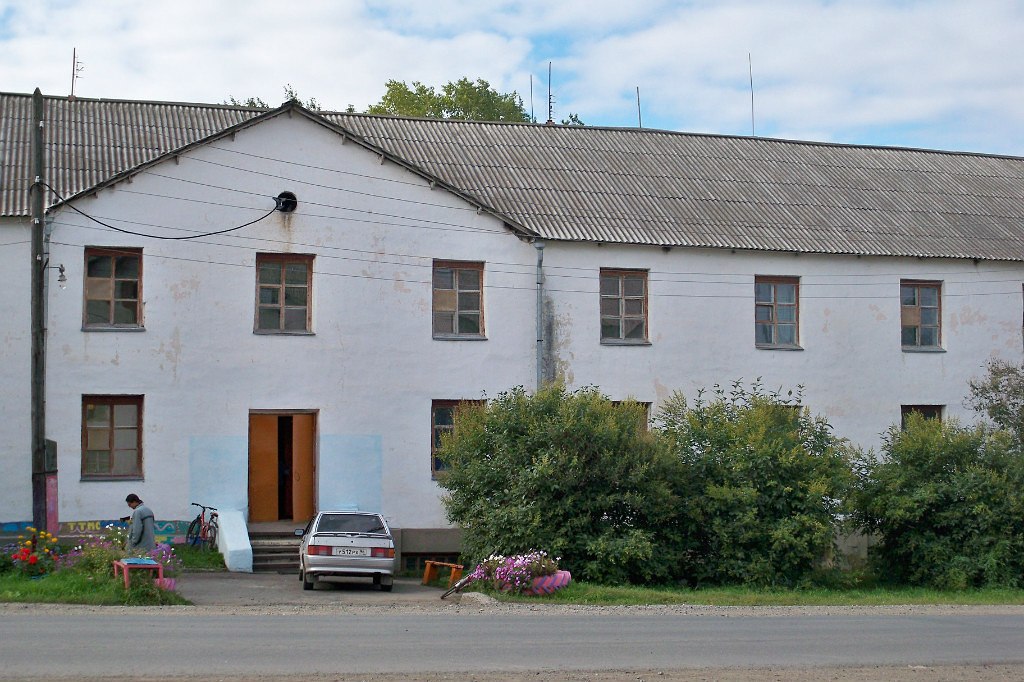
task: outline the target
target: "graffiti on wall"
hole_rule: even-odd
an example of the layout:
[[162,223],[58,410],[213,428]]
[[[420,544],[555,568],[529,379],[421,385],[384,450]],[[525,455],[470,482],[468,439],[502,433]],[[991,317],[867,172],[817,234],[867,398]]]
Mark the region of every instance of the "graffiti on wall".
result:
[[[59,523],[58,537],[67,536],[96,535],[101,534],[109,527],[127,528],[128,524],[122,521],[114,520],[63,521]],[[163,521],[157,520],[154,525],[155,536],[156,542],[171,543],[180,543],[184,541],[185,536],[189,522],[174,520]],[[20,533],[25,532],[32,524],[28,521],[22,522],[7,522],[0,524],[0,532],[7,534]]]

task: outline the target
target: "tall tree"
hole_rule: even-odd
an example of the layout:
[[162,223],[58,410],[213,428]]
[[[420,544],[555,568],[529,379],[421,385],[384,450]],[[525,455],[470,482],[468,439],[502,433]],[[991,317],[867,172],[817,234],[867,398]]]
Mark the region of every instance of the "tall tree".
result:
[[524,109],[522,100],[517,92],[499,93],[484,78],[471,81],[466,77],[457,81],[446,83],[439,91],[418,81],[413,81],[411,87],[402,81],[390,80],[386,83],[386,91],[380,102],[369,107],[366,113],[375,114],[419,117],[490,121],[530,122],[530,116]]

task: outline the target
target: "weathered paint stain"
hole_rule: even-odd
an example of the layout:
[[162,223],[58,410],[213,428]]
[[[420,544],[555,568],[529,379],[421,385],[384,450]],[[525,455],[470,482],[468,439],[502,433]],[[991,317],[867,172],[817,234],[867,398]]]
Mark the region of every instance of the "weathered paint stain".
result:
[[826,308],[822,310],[823,321],[821,331],[824,334],[828,334],[830,330],[830,316],[832,312],[830,308]]
[[193,277],[171,284],[168,288],[175,302],[181,302],[199,291],[200,283],[198,276]]
[[875,316],[875,320],[882,321],[889,319],[887,316],[878,305],[874,304],[870,304],[869,308]]

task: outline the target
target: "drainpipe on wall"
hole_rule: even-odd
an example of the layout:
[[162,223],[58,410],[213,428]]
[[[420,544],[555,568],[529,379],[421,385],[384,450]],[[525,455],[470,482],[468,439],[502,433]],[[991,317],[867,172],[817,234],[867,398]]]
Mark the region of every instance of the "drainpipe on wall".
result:
[[534,245],[537,251],[537,267],[536,280],[537,290],[536,313],[536,330],[537,334],[536,347],[536,390],[539,391],[543,385],[544,336],[543,331],[543,265],[544,243],[540,241],[535,241]]

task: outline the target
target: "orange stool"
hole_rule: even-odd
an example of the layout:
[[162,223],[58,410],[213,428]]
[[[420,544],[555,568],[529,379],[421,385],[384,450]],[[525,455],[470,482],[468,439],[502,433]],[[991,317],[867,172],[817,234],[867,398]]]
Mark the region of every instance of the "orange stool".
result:
[[462,576],[464,568],[463,565],[426,560],[425,563],[425,568],[422,580],[422,584],[428,584],[437,579],[438,567],[449,567],[451,571],[448,582],[448,587],[451,588]]

